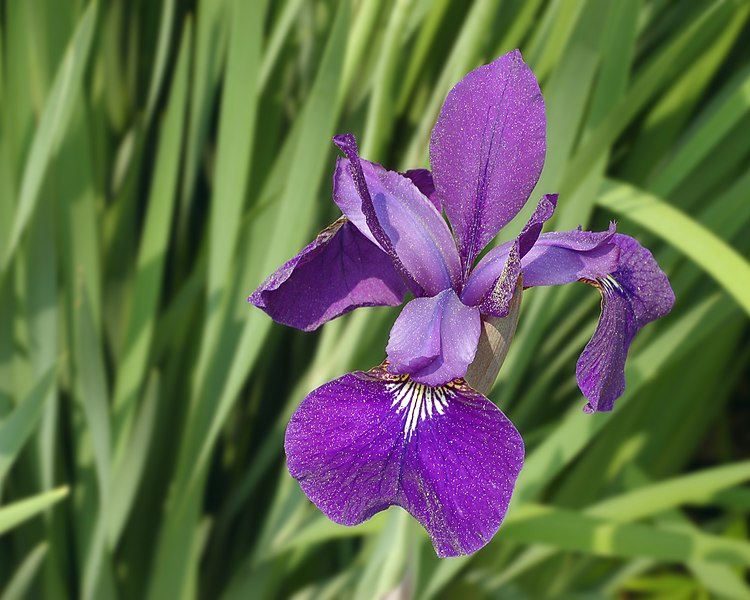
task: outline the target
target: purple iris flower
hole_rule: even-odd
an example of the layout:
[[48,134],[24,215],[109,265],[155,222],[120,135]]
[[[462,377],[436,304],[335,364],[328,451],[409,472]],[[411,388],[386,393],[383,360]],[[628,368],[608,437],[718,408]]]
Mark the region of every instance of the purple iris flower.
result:
[[544,223],[554,212],[558,196],[546,194],[517,238],[493,249],[477,262],[482,250],[525,204],[541,173],[546,150],[544,102],[535,77],[517,50],[471,72],[449,92],[431,136],[430,149],[432,172],[421,169],[400,174],[360,158],[353,135],[335,136],[334,140],[346,156],[337,158],[332,196],[344,215],[262,284],[248,299],[278,322],[307,331],[358,307],[401,304],[410,292],[413,296],[392,326],[384,363],[367,372],[351,372],[320,387],[305,397],[287,427],[285,446],[289,469],[311,501],[336,523],[353,526],[392,505],[402,506],[426,528],[440,557],[476,552],[492,538],[504,518],[525,453],[521,436],[502,412],[464,379],[476,355],[483,322],[509,317],[520,280],[524,288],[583,281],[597,287],[602,297],[600,322],[577,363],[577,382],[587,401],[585,412],[608,411],[624,389],[624,364],[628,348],[639,328],[670,311],[674,298],[669,282],[649,252],[633,239],[615,232],[614,224],[605,232],[573,231],[540,234]]

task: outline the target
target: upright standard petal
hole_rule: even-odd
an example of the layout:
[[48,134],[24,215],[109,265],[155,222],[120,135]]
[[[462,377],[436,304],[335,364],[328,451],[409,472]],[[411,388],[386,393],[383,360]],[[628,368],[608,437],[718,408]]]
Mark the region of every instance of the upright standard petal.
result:
[[464,376],[469,365],[474,359],[481,329],[480,314],[477,308],[464,305],[453,290],[448,289],[433,297],[412,299],[404,308],[391,329],[390,337],[386,350],[389,363],[388,370],[395,374],[408,374],[417,382],[434,386],[440,385]]
[[650,252],[632,238],[615,233],[613,225],[609,231],[597,233],[579,230],[566,232],[543,234],[534,247],[522,261],[523,282],[525,286],[554,285],[580,280],[595,286],[602,295],[601,317],[594,335],[579,358],[576,370],[578,385],[588,402],[583,410],[590,412],[611,410],[615,401],[625,390],[624,368],[628,349],[636,333],[648,323],[668,313],[674,303],[674,295],[665,274],[661,271]]
[[363,234],[376,243],[400,265],[422,290],[412,290],[417,295],[434,295],[447,288],[458,288],[461,281],[460,261],[454,240],[443,217],[430,200],[424,196],[410,178],[359,158],[356,154],[356,147],[349,136],[336,136],[336,143],[346,150],[349,159],[338,158],[334,178],[334,200],[348,218]]
[[293,416],[287,428],[285,446],[289,470],[310,500],[333,521],[345,525],[357,525],[391,505],[401,506],[417,519],[428,532],[438,555],[442,557],[469,554],[484,546],[497,531],[505,515],[517,477],[523,462],[523,441],[514,426],[490,401],[460,381],[436,389],[416,383],[407,377],[390,375],[381,367],[367,373],[359,372],[348,374],[317,389],[307,396]]
[[543,99],[535,77],[517,50],[467,74],[448,94],[431,136],[430,155],[435,186],[457,237],[465,275],[469,271],[475,258],[500,229],[512,219],[526,202],[541,173],[546,150],[545,133],[546,123]]
[[402,303],[407,289],[387,255],[342,217],[318,235],[315,240],[273,274],[248,298],[249,302],[262,309],[277,322],[310,332],[328,321],[358,307],[387,305],[394,306]]

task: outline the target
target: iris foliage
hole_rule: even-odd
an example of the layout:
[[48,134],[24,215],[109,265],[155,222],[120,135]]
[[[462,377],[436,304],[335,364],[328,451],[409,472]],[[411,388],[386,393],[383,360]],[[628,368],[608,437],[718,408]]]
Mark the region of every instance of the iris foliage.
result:
[[[750,565],[748,432],[750,276],[750,50],[747,0],[664,1],[420,0],[239,0],[151,1],[5,0],[0,2],[0,584],[3,598],[378,598],[398,588],[407,597],[607,598],[626,591],[665,596],[750,598],[744,575]],[[505,523],[491,544],[473,556],[438,560],[424,532],[395,507],[352,529],[335,525],[313,508],[287,473],[282,454],[284,425],[307,392],[336,376],[380,363],[395,312],[381,307],[346,315],[312,336],[279,327],[244,302],[248,292],[338,215],[330,200],[337,131],[357,132],[363,157],[399,170],[426,165],[429,133],[448,90],[467,72],[518,46],[538,77],[547,107],[547,160],[536,192],[559,191],[559,207],[547,229],[606,229],[609,218],[648,247],[668,274],[678,300],[671,314],[640,333],[629,353],[626,391],[611,414],[583,415],[573,367],[597,320],[597,298],[584,285],[526,291],[518,332],[490,396],[513,421],[526,440],[527,460]],[[532,201],[497,241],[513,239],[533,211]]]

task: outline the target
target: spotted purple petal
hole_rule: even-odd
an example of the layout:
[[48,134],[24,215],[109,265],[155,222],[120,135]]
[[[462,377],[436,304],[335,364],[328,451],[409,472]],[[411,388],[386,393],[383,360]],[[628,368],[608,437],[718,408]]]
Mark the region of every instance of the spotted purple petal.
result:
[[494,283],[492,287],[487,293],[479,306],[481,314],[496,317],[503,318],[507,317],[510,311],[514,293],[521,273],[521,262],[519,254],[519,249],[520,243],[517,238],[511,245],[503,270]]
[[[378,226],[383,232],[397,258],[401,262],[411,278],[421,287],[425,295],[433,295],[445,289],[459,286],[461,277],[460,261],[454,240],[443,218],[436,208],[419,190],[410,179],[396,172],[388,171],[381,166],[364,160],[359,160],[368,192],[371,198]],[[362,209],[362,201],[348,159],[338,158],[334,179],[334,201],[357,228],[369,239],[383,248],[383,243],[376,236]]]
[[440,385],[465,375],[468,366],[474,359],[481,329],[480,314],[477,308],[464,305],[453,290],[448,289],[433,297],[412,299],[404,308],[391,329],[390,337],[386,350],[389,362],[388,371],[397,374],[408,374],[417,382],[429,385]]
[[342,217],[318,235],[315,240],[273,274],[248,298],[249,302],[262,309],[276,321],[306,331],[311,331],[328,321],[358,307],[383,305],[392,306],[400,304],[406,293],[406,288],[387,255],[357,230],[353,225]]
[[415,383],[406,377],[394,376],[379,368],[366,373],[351,373],[324,385],[307,396],[293,416],[287,428],[285,446],[289,471],[312,502],[333,521],[345,525],[356,525],[392,505],[401,506],[417,519],[427,531],[438,555],[444,557],[469,554],[484,546],[497,531],[505,515],[517,477],[523,462],[523,443],[516,429],[496,406],[460,381],[436,389]]
[[522,59],[520,52],[516,50],[466,75],[448,94],[432,133],[430,144],[430,155],[435,185],[457,238],[465,274],[470,269],[475,258],[500,229],[514,217],[526,202],[541,173],[546,149],[545,136],[546,121],[543,99],[534,75]]

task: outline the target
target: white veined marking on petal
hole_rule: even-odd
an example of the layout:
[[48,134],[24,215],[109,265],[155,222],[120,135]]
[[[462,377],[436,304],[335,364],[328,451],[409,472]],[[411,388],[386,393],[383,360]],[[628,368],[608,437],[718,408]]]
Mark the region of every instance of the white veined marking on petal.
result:
[[616,279],[611,275],[607,275],[607,276],[598,280],[602,286],[606,290],[604,291],[612,292],[616,290],[623,294],[626,293],[622,287]]
[[409,379],[405,381],[392,382],[387,384],[387,390],[393,394],[391,408],[395,407],[397,414],[404,413],[404,437],[410,439],[417,426],[418,422],[433,417],[433,408],[439,415],[443,415],[449,403],[449,399],[455,396],[455,392],[448,387],[432,387],[417,383]]

